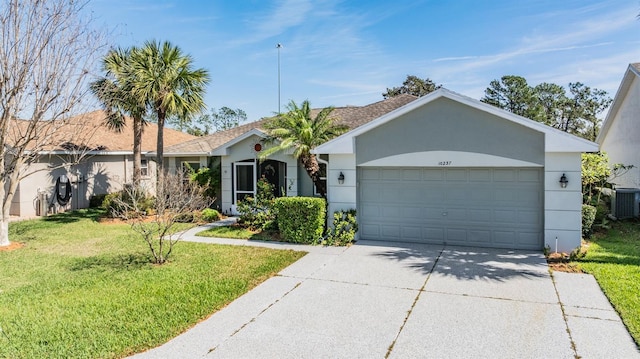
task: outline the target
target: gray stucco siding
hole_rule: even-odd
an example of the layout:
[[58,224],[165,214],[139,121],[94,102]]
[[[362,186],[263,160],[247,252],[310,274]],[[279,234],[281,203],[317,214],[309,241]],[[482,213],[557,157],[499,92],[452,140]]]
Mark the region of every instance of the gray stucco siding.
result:
[[447,98],[439,98],[427,105],[419,108],[356,137],[356,164],[360,165],[378,159],[401,154],[431,151],[455,151],[477,153],[513,159],[543,166],[545,159],[545,139],[543,133]]

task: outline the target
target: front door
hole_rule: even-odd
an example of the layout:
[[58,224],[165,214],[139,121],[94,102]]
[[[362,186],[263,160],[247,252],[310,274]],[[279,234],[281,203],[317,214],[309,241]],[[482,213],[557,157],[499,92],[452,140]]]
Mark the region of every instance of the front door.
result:
[[256,166],[254,162],[236,162],[234,165],[234,183],[233,194],[234,192],[233,202],[231,207],[233,215],[237,215],[237,202],[247,197],[255,197],[256,193]]

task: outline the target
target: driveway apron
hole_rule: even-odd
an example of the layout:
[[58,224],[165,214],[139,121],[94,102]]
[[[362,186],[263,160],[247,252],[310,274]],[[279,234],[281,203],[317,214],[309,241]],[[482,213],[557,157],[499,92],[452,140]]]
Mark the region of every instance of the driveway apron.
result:
[[554,284],[542,254],[518,251],[360,241],[349,248],[305,247],[309,254],[185,333],[159,347],[135,356],[141,358],[297,358],[458,358],[463,357],[486,358],[504,357],[515,358],[536,358],[540,357],[573,358],[577,356]]

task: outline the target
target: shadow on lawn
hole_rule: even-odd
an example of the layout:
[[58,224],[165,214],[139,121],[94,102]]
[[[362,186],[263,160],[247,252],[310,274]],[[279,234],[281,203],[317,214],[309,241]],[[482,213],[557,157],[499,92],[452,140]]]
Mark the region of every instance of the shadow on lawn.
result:
[[145,253],[136,253],[132,254],[108,255],[95,256],[84,258],[80,258],[74,261],[70,266],[70,271],[78,271],[95,269],[126,270],[133,270],[147,267],[152,263],[150,256]]
[[77,222],[84,219],[89,219],[95,222],[97,222],[104,213],[104,211],[100,209],[93,209],[92,208],[88,209],[78,210],[60,213],[48,216],[43,218],[43,221],[47,222],[64,223],[70,223]]

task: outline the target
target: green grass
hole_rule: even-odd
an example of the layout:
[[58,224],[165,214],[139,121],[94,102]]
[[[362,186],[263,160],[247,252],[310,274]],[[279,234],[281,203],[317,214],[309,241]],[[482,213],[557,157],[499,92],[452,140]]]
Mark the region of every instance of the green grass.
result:
[[640,222],[634,221],[616,222],[607,233],[597,233],[590,243],[586,256],[578,261],[579,267],[596,278],[603,291],[620,315],[636,343],[640,345]]
[[279,236],[275,232],[263,231],[254,231],[235,225],[231,225],[229,226],[225,226],[213,227],[204,231],[199,232],[195,235],[204,237],[225,238],[239,239],[264,240],[269,241],[280,240]]
[[0,253],[0,358],[118,358],[162,344],[216,311],[301,257],[305,253],[250,247],[226,246],[181,242],[176,245],[169,263],[159,266],[151,264],[144,241],[136,236],[126,224],[102,224],[96,221],[101,211],[81,211],[50,218],[13,223],[9,227],[11,240],[26,244],[22,249]]

